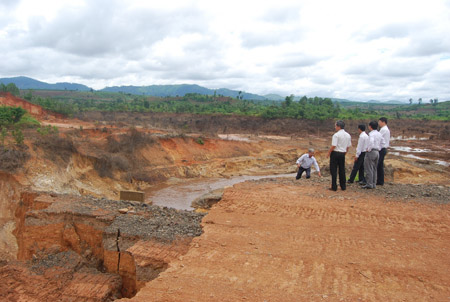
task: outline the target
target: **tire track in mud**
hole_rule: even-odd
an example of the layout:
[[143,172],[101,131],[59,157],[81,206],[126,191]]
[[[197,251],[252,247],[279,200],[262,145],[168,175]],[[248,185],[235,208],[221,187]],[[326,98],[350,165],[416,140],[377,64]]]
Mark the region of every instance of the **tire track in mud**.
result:
[[446,251],[450,249],[450,206],[440,205],[391,202],[387,203],[378,196],[366,195],[356,192],[328,193],[325,188],[315,185],[288,185],[277,183],[255,183],[247,182],[226,190],[222,199],[203,220],[204,234],[193,241],[189,252],[140,292],[133,300],[144,301],[150,298],[154,301],[364,301],[445,301],[450,299],[450,263]]

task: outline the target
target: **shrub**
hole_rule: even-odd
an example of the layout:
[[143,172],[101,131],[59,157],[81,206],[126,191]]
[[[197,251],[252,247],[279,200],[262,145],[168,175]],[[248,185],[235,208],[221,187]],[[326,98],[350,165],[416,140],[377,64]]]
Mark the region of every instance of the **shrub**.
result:
[[17,144],[18,145],[22,145],[24,141],[24,137],[23,133],[20,128],[17,128],[12,131],[12,135],[15,140]]
[[66,137],[60,137],[56,135],[48,135],[50,136],[45,136],[34,142],[34,145],[43,149],[46,157],[47,158],[55,162],[61,162],[67,165],[73,153],[77,152],[72,140]]
[[113,178],[113,174],[115,170],[125,171],[129,170],[131,165],[128,159],[122,156],[118,155],[105,154],[96,160],[94,164],[94,168],[101,178],[106,177]]
[[143,147],[150,144],[152,144],[156,141],[148,135],[144,134],[140,132],[134,128],[131,128],[126,135],[122,135],[119,142],[111,136],[107,138],[107,148],[108,152],[114,153],[118,153],[122,152],[124,153],[131,154],[138,148]]
[[112,161],[108,157],[110,156],[104,155],[103,156],[97,159],[94,164],[94,169],[96,170],[100,177],[104,178],[105,177],[113,178],[113,172]]
[[4,146],[0,146],[0,170],[8,172],[13,172],[22,167],[29,157],[26,146],[22,145],[22,146],[14,148],[5,148]]

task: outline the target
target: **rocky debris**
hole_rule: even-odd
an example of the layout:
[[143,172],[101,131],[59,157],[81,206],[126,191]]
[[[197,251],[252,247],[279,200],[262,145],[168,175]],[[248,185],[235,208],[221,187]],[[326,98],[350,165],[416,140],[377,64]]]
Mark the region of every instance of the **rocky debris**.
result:
[[125,215],[117,216],[112,223],[105,229],[105,233],[116,234],[119,229],[122,236],[138,237],[142,239],[155,239],[164,242],[172,242],[178,238],[193,237],[201,235],[202,231],[200,224],[204,214],[197,213],[189,211],[179,210],[163,207],[163,208],[153,205],[146,205],[138,210],[135,215]]
[[203,195],[192,202],[191,206],[196,209],[205,209],[205,210],[209,209],[215,204],[221,200],[223,195],[224,189],[222,188],[220,189],[214,190]]
[[376,194],[381,194],[389,198],[401,199],[405,201],[431,202],[446,204],[450,202],[450,187],[446,186],[439,185],[417,184],[405,184],[385,183],[385,186],[379,186],[373,191],[376,191]]
[[118,210],[120,212],[118,213],[125,214],[129,212],[129,209],[127,208],[122,208]]

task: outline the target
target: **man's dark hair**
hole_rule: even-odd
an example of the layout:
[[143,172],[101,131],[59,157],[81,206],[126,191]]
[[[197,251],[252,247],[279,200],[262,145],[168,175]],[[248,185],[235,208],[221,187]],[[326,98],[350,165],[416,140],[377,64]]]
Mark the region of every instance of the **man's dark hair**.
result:
[[362,130],[360,131],[365,131],[366,127],[365,124],[359,124],[358,127],[358,129]]
[[378,119],[386,124],[387,124],[387,118],[386,117],[382,117],[380,118]]
[[345,123],[341,120],[339,120],[336,122],[336,126],[340,127],[342,129],[346,128],[345,127]]
[[371,130],[376,130],[378,126],[378,125],[377,121],[371,121],[369,124],[369,126],[373,129]]

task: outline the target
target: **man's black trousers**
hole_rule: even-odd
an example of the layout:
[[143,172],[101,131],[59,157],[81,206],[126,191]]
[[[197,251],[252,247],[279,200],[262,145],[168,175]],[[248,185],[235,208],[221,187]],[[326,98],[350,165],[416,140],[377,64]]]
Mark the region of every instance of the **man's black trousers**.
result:
[[345,154],[344,152],[340,152],[332,151],[330,157],[330,171],[332,178],[332,185],[331,189],[333,190],[337,190],[337,174],[338,174],[337,170],[339,170],[339,183],[342,190],[346,189],[345,163]]
[[386,148],[382,148],[379,152],[379,159],[377,167],[377,180],[376,185],[384,185],[384,159],[387,152]]
[[355,161],[352,171],[349,178],[349,182],[352,183],[353,183],[357,173],[359,172],[359,181],[365,182],[364,169],[364,163],[363,165],[366,152],[361,152],[360,156],[358,157],[357,161]]
[[300,179],[304,171],[306,171],[306,178],[309,179],[310,177],[311,167],[307,168],[306,169],[300,166],[297,174],[296,179]]

